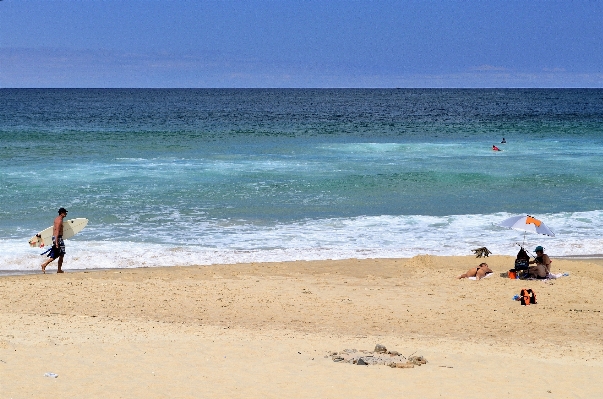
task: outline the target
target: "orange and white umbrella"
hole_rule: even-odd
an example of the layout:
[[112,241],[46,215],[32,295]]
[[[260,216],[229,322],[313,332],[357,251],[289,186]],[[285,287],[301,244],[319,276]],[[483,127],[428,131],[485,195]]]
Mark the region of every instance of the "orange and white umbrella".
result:
[[499,223],[500,226],[509,228],[525,232],[531,233],[535,233],[549,236],[554,237],[555,235],[542,221],[532,216],[528,215],[521,215],[509,218]]

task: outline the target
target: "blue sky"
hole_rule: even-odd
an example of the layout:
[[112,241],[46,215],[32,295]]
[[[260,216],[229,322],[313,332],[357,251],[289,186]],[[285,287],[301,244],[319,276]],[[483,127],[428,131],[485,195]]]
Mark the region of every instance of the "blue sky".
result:
[[403,0],[343,1],[195,0],[1,0],[0,5],[0,87],[603,87],[603,2],[598,0],[453,1]]

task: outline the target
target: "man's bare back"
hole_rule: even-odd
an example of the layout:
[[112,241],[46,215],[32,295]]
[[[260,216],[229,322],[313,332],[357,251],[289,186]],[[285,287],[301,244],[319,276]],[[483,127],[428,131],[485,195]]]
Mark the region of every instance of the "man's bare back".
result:
[[53,235],[54,237],[58,237],[63,235],[63,218],[65,217],[60,215],[55,218],[54,222]]

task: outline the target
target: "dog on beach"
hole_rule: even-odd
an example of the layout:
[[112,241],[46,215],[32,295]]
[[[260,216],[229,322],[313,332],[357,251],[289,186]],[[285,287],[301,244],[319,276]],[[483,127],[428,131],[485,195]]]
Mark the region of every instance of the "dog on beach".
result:
[[476,258],[487,257],[493,252],[489,251],[486,247],[481,247],[472,250],[476,256]]

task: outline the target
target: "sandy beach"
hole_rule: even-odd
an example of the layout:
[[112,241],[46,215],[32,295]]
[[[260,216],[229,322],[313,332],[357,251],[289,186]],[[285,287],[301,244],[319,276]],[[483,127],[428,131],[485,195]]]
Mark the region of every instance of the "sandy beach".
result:
[[[407,259],[372,259],[106,270],[70,273],[67,261],[65,274],[28,275],[2,276],[0,285],[0,398],[110,397],[115,398],[285,398],[440,397],[501,398],[524,395],[536,398],[603,398],[603,342],[601,338],[603,301],[603,261],[553,259],[553,272],[570,274],[557,280],[523,281],[499,277],[513,265],[513,257],[493,255],[485,260],[496,273],[480,281],[454,278],[481,261],[473,257],[438,257],[425,255]],[[334,362],[329,355],[346,349],[371,350],[379,343],[406,356],[423,355],[429,363],[411,368],[393,368],[386,366],[361,366]],[[524,287],[534,289],[539,304],[524,307],[512,299]],[[58,378],[44,376],[53,372]]]

